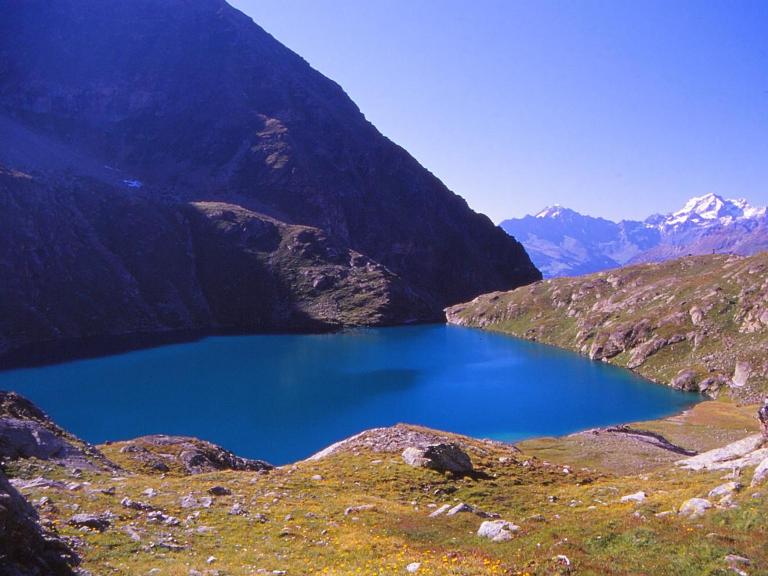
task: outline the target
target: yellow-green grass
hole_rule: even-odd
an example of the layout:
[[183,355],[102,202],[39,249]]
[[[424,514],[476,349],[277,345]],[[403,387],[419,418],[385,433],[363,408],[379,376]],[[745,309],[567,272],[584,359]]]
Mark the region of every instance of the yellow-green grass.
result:
[[[109,474],[85,472],[78,482],[89,482],[77,490],[37,489],[24,491],[34,501],[46,495],[51,501],[39,511],[64,535],[82,539],[83,567],[95,574],[144,575],[156,567],[158,575],[189,576],[190,570],[225,575],[243,575],[285,570],[288,575],[331,574],[405,574],[408,563],[421,562],[417,575],[533,574],[672,575],[729,574],[724,558],[733,553],[751,558],[750,574],[768,574],[768,496],[747,488],[736,496],[737,509],[715,509],[693,521],[674,514],[658,518],[655,514],[675,510],[689,497],[705,497],[712,488],[724,482],[722,472],[688,472],[667,463],[642,472],[613,473],[591,466],[589,456],[570,447],[568,438],[521,443],[522,453],[513,454],[506,446],[461,437],[479,474],[474,477],[456,478],[430,470],[406,466],[398,453],[382,453],[360,448],[340,451],[322,460],[302,462],[263,474],[251,472],[221,472],[195,476],[128,474],[118,479]],[[712,401],[672,419],[637,425],[705,445],[720,443],[713,438],[735,438],[755,430],[747,409]],[[482,518],[470,513],[429,518],[434,505],[464,502],[518,524],[522,529],[511,541],[496,543],[475,536]],[[103,533],[77,529],[65,523],[76,511],[116,513],[112,527]],[[123,507],[119,501],[125,497],[151,505],[183,521],[177,528],[150,523],[145,512]],[[205,497],[209,488],[219,485],[230,488],[232,495],[214,497],[211,508],[181,509],[180,498],[188,494]],[[35,476],[42,465],[17,466],[8,471],[17,476]],[[648,497],[642,504],[621,503],[619,497],[642,490]],[[168,540],[186,548],[175,552],[149,545]],[[373,505],[374,509],[344,514],[348,506]],[[142,536],[137,543],[124,531],[129,524]],[[238,502],[249,515],[231,515],[230,508]],[[66,470],[47,471],[46,476],[66,477]],[[149,487],[158,491],[151,499],[142,493]],[[96,491],[115,487],[114,496]],[[572,566],[565,566],[560,554],[567,557]]]

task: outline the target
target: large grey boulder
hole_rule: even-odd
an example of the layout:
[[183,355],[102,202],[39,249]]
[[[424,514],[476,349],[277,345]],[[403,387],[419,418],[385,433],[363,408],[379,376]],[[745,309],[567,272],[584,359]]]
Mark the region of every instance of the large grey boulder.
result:
[[489,521],[484,521],[479,528],[477,534],[480,537],[487,538],[495,542],[499,542],[511,540],[513,536],[520,528],[509,521],[501,520],[491,520]]
[[473,472],[473,466],[470,458],[459,445],[452,443],[443,443],[428,446],[424,448],[412,447],[407,448],[402,452],[402,457],[406,464],[415,467],[424,467],[443,472],[451,472],[455,474],[468,474]]
[[712,503],[709,500],[701,498],[691,498],[683,503],[679,511],[679,515],[695,518],[702,516],[707,510],[713,507]]

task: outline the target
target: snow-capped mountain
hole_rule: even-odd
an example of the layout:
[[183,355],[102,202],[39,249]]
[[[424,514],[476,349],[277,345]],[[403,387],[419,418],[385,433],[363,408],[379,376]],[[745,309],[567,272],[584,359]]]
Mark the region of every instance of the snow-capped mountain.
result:
[[765,207],[753,207],[745,199],[725,199],[713,193],[691,199],[680,209],[668,215],[655,214],[643,221],[624,220],[617,222],[585,215],[558,205],[548,207],[536,214],[503,221],[501,227],[522,242],[534,262],[546,277],[578,275],[634,263],[664,260],[690,254],[700,254],[716,252],[731,252],[745,255],[768,249],[768,215]]
[[766,207],[757,208],[752,206],[744,199],[725,199],[712,193],[703,196],[691,198],[683,208],[666,217],[661,223],[662,228],[669,230],[692,224],[698,226],[709,226],[717,224],[728,225],[740,220],[764,217],[766,213]]

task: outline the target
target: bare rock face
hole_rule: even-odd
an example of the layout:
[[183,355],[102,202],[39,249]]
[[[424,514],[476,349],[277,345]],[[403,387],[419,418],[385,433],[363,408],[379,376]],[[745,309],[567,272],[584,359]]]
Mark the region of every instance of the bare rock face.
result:
[[173,472],[189,475],[205,473],[220,470],[267,471],[273,468],[272,464],[259,460],[253,460],[240,457],[225,449],[209,442],[190,437],[161,435],[151,435],[124,442],[110,444],[108,449],[119,453],[121,458],[128,461],[125,465],[129,468],[136,467],[144,471],[160,473]]
[[424,448],[410,447],[405,449],[402,454],[403,460],[409,465],[415,467],[424,467],[443,472],[451,472],[458,475],[469,474],[473,472],[473,466],[471,460],[467,454],[456,444],[437,444],[428,446]]
[[53,535],[45,532],[39,525],[36,512],[8,481],[0,469],[0,573],[4,576],[67,576],[75,574],[72,567],[79,561],[77,557],[64,542]]

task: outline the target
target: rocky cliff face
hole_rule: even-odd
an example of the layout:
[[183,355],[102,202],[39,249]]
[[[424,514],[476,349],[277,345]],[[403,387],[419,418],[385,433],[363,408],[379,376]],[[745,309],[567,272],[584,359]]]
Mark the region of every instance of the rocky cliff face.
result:
[[[223,202],[257,215],[251,218],[318,229],[339,252],[352,251],[415,294],[399,318],[436,318],[441,307],[492,289],[509,288],[540,277],[519,244],[470,208],[402,149],[385,138],[370,124],[340,87],[317,72],[223,0],[121,2],[116,0],[0,1],[0,165],[35,177],[39,207],[25,206],[28,240],[34,245],[33,227],[57,231],[47,236],[64,251],[82,243],[78,269],[44,285],[30,278],[31,291],[15,292],[13,297],[24,302],[37,291],[54,291],[74,301],[89,295],[91,307],[81,310],[83,324],[61,334],[83,332],[104,307],[126,298],[124,315],[109,311],[115,326],[143,324],[150,330],[172,318],[171,324],[217,324],[217,312],[226,301],[228,313],[250,330],[264,326],[263,315],[236,306],[241,294],[211,302],[191,288],[196,272],[210,273],[205,246],[191,247],[188,242],[196,221],[189,202]],[[108,246],[122,242],[121,252],[135,249],[156,253],[155,267],[170,270],[169,278],[153,281],[162,306],[143,297],[133,298],[142,282]],[[63,187],[88,198],[104,214],[112,210],[103,198],[130,206],[135,220],[112,223],[125,215],[115,208],[106,230],[82,233],[80,209],[54,192]],[[94,299],[92,280],[110,270],[112,281],[99,287],[111,298]],[[330,302],[321,306],[335,325],[347,323]],[[46,262],[44,253],[20,262],[24,268]],[[239,287],[244,292],[257,292],[246,280]],[[102,255],[88,267],[89,251]],[[44,328],[53,334],[61,329],[52,323]],[[10,249],[19,254],[26,247],[15,243]],[[249,268],[262,284],[271,282]],[[196,269],[183,266],[192,258]],[[134,225],[140,211],[142,226]],[[50,203],[55,194],[61,206]]]
[[606,361],[627,367],[657,382],[714,396],[727,392],[739,399],[757,401],[768,387],[768,361],[765,352],[768,347],[768,253],[749,257],[713,255],[680,259],[659,264],[640,265],[579,277],[548,280],[508,292],[483,295],[468,303],[448,308],[448,322],[491,329],[577,351],[593,359]]
[[0,352],[17,350],[47,341],[200,330],[322,330],[353,325],[382,325],[428,318],[432,308],[404,280],[380,264],[351,249],[321,229],[284,223],[233,204],[214,202],[167,204],[141,194],[127,195],[95,180],[79,178],[56,182],[0,169],[0,269],[6,279],[0,287]]

